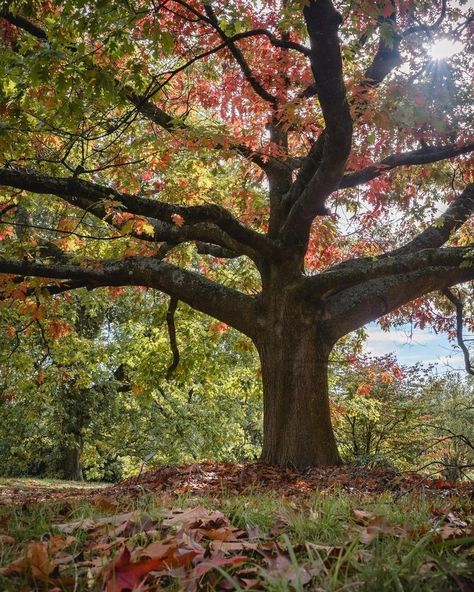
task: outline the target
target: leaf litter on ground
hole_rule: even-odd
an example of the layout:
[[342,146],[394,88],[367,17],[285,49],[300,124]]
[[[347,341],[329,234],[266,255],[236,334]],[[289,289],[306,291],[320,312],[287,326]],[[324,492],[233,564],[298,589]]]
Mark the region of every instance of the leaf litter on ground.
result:
[[[365,470],[365,480],[360,467],[295,471],[251,463],[244,465],[202,463],[185,467],[161,467],[112,487],[89,491],[81,498],[62,489],[62,495],[51,498],[59,511],[49,531],[40,537],[16,541],[8,506],[0,520],[0,545],[5,550],[0,556],[0,582],[6,590],[35,590],[40,586],[59,591],[101,590],[105,592],[151,592],[168,587],[191,592],[199,590],[264,590],[343,589],[347,578],[353,578],[353,589],[360,589],[361,574],[368,572],[381,544],[390,548],[399,564],[400,574],[387,581],[397,587],[401,577],[409,582],[415,560],[419,582],[426,580],[429,590],[439,580],[440,590],[474,589],[474,547],[473,508],[470,485],[455,483],[446,484],[420,476],[400,475],[391,470]],[[405,503],[408,510],[415,508],[418,500],[427,508],[426,520],[414,525],[406,521],[402,511],[392,517],[394,506]],[[9,507],[18,514],[38,505],[33,495],[28,501],[20,494],[21,507]],[[446,559],[455,561],[455,578],[447,575]],[[276,504],[268,515],[264,500]],[[80,514],[85,502],[92,512]],[[150,510],[142,500],[152,501]],[[413,484],[419,488],[413,498]]]

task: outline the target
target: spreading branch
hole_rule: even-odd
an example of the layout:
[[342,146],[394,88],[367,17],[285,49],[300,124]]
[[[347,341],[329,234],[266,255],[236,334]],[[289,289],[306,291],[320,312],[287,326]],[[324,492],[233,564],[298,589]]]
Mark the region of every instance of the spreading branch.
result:
[[442,266],[426,267],[419,270],[382,277],[358,285],[354,287],[342,290],[326,299],[325,309],[326,313],[331,320],[327,323],[328,330],[335,341],[344,335],[391,312],[417,298],[432,292],[474,279],[474,265],[466,266]]
[[19,275],[23,277],[32,276],[71,281],[76,282],[91,289],[106,286],[141,286],[154,288],[184,302],[194,308],[218,319],[252,337],[255,330],[255,318],[254,299],[238,291],[212,281],[197,273],[186,270],[172,264],[148,257],[134,257],[118,260],[93,261],[89,263],[90,267],[64,264],[46,264],[28,260],[19,261],[0,256],[0,273]]
[[358,186],[366,183],[393,169],[404,166],[418,166],[433,163],[451,158],[474,151],[474,142],[470,142],[463,145],[452,144],[439,147],[429,147],[421,149],[388,156],[378,163],[357,171],[345,173],[339,185],[339,189],[343,189]]
[[[158,235],[155,240],[198,240],[212,243],[215,237],[206,235],[206,228],[202,224],[211,223],[227,234],[234,242],[222,246],[233,249],[240,244],[246,246],[265,257],[276,257],[279,251],[272,240],[244,225],[227,210],[221,206],[210,204],[195,206],[181,206],[125,193],[109,187],[74,177],[61,178],[44,175],[37,172],[23,169],[0,168],[0,185],[39,193],[56,195],[69,203],[104,219],[109,215],[107,204],[112,208],[113,201],[130,213],[151,218],[160,222],[156,229]],[[183,226],[177,226],[174,222],[175,216],[179,216],[184,222]],[[200,224],[198,236],[188,227]]]
[[335,267],[320,274],[307,278],[305,282],[313,297],[321,297],[338,292],[375,279],[383,277],[410,273],[417,270],[451,267],[456,268],[474,267],[474,246],[467,247],[429,248],[394,256],[383,255],[377,258],[371,258],[355,260],[346,266]]

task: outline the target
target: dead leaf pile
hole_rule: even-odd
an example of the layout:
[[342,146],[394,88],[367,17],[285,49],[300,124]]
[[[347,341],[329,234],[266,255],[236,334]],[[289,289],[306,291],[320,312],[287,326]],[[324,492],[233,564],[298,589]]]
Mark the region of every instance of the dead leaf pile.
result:
[[351,466],[320,468],[311,468],[304,470],[274,467],[260,462],[232,463],[207,461],[183,466],[160,466],[137,477],[130,478],[110,487],[86,490],[78,488],[39,488],[28,490],[0,487],[0,505],[25,504],[80,498],[85,496],[102,500],[103,509],[115,505],[118,497],[140,497],[144,491],[177,495],[188,493],[199,495],[243,494],[261,491],[277,491],[282,497],[299,497],[317,490],[329,492],[340,490],[350,493],[379,494],[389,490],[398,496],[410,492],[447,496],[474,496],[472,483],[456,482],[430,478],[414,472],[401,473],[391,468],[370,469],[366,467]]
[[[178,494],[186,493],[212,495],[227,494],[242,494],[256,490],[275,491],[284,497],[300,496],[317,490],[324,491],[342,490],[348,493],[358,493],[377,494],[389,491],[399,494],[413,492],[440,495],[468,495],[473,492],[472,484],[431,478],[413,472],[401,473],[391,468],[382,468],[370,469],[366,467],[352,466],[313,468],[302,470],[270,466],[260,462],[236,463],[212,462],[208,461],[184,466],[164,466],[156,468],[136,478],[127,479],[112,488],[114,494],[146,490]],[[108,495],[110,490],[104,490],[103,494]]]
[[[283,582],[291,589],[301,589],[342,561],[354,541],[361,544],[353,554],[354,562],[368,561],[372,558],[370,545],[380,537],[408,537],[414,541],[428,535],[432,544],[442,544],[461,549],[474,542],[474,529],[451,508],[434,510],[431,523],[422,531],[411,531],[405,527],[389,524],[384,517],[369,511],[354,509],[351,518],[345,520],[347,543],[337,546],[321,545],[309,542],[293,546],[284,532],[291,523],[293,503],[288,513],[278,513],[268,533],[254,526],[236,528],[222,512],[199,506],[183,509],[163,509],[160,516],[154,518],[139,510],[101,517],[55,523],[51,531],[58,533],[25,543],[17,557],[0,568],[0,577],[18,578],[31,584],[31,590],[47,587],[52,592],[92,589],[104,592],[155,592],[177,581],[180,589],[189,592],[201,590],[262,590],[262,583]],[[0,532],[4,545],[15,544],[14,538]],[[427,562],[424,570],[436,569],[436,564]]]
[[[205,585],[223,590],[228,589],[229,583],[216,568],[225,569],[243,589],[252,589],[258,582],[258,566],[248,564],[258,547],[270,557],[276,544],[270,540],[264,541],[253,539],[251,529],[236,529],[221,512],[208,510],[200,506],[190,509],[165,511],[162,520],[155,521],[138,511],[118,514],[98,519],[90,519],[56,524],[55,529],[61,533],[46,540],[29,542],[20,557],[0,569],[0,576],[25,576],[34,584],[45,584],[60,589],[73,589],[79,579],[98,584],[104,592],[123,592],[127,590],[154,591],[169,583],[171,578],[179,578],[180,588],[189,592],[200,589]],[[86,534],[86,544],[81,546],[78,539]]]

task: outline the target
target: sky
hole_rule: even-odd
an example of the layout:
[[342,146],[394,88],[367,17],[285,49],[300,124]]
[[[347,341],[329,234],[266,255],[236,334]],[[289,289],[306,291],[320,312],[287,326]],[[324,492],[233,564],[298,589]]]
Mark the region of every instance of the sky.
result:
[[[374,355],[381,355],[394,352],[400,365],[412,365],[418,362],[426,364],[436,364],[436,372],[440,374],[452,371],[465,372],[463,354],[455,342],[450,342],[446,335],[436,334],[428,329],[424,330],[413,329],[408,325],[385,332],[375,323],[371,323],[365,327],[368,334],[368,338],[365,343],[365,351]],[[464,335],[465,340],[471,336]]]

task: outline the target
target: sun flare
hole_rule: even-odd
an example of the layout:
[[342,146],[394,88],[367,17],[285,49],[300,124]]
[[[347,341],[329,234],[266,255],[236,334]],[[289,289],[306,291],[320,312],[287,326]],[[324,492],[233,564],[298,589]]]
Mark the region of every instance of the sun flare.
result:
[[452,40],[445,38],[439,39],[432,44],[429,49],[429,52],[433,60],[443,60],[447,59],[451,57],[460,51],[462,46],[460,42]]

